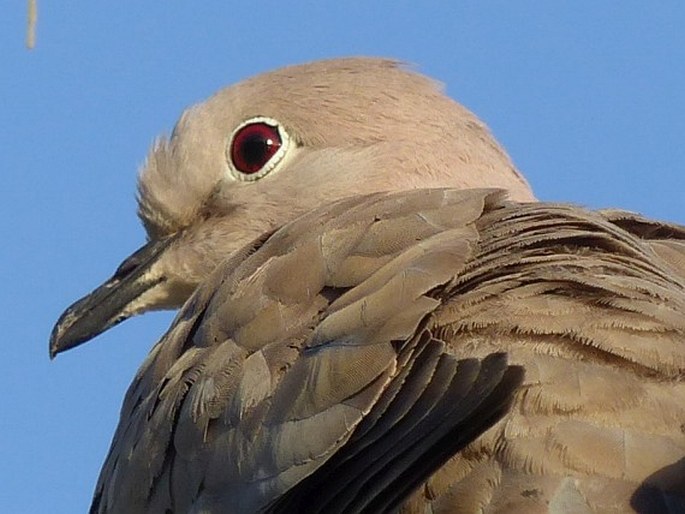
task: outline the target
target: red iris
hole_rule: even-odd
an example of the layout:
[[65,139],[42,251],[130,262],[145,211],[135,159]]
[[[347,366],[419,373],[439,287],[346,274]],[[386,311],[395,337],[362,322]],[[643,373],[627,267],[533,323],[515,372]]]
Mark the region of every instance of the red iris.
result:
[[238,171],[247,174],[253,174],[259,172],[269,161],[279,149],[282,144],[281,136],[277,127],[268,124],[264,122],[255,122],[240,128],[233,138],[231,146],[230,155],[233,164]]

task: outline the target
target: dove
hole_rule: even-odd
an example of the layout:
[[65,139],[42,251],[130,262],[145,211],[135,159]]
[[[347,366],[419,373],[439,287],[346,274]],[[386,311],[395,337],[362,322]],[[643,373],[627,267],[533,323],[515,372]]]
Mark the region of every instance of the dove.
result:
[[593,211],[569,205],[538,202],[526,180],[480,119],[442,93],[437,84],[394,61],[374,58],[344,58],[287,67],[232,85],[183,113],[169,138],[155,141],[137,183],[139,214],[149,241],[122,263],[111,278],[63,312],[51,334],[50,356],[78,346],[129,317],[156,309],[181,309],[171,327],[153,347],[126,393],[119,424],[96,486],[91,512],[593,512],[685,512],[685,228],[618,210]]

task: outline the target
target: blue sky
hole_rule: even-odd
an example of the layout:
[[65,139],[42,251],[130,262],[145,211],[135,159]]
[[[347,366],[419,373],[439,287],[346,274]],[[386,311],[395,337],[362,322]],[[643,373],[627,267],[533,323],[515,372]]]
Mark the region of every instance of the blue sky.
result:
[[170,130],[183,108],[210,95],[215,89],[272,67],[349,54],[399,57],[446,84],[448,93],[482,116],[528,178],[541,199],[572,201],[593,207],[621,207],[685,224],[685,3],[679,1],[563,2],[490,1],[484,2],[224,2],[50,2],[39,0],[37,47],[32,53],[23,48],[26,8],[21,0],[3,5],[0,23],[0,167],[3,179],[0,311],[0,389],[0,511],[18,513],[69,513],[86,511],[97,475],[116,425],[122,397],[144,355],[170,322],[171,313],[157,313],[130,320],[90,343],[49,362],[47,341],[52,325],[64,307],[109,277],[121,260],[145,240],[135,213],[134,189],[137,169],[155,135]]

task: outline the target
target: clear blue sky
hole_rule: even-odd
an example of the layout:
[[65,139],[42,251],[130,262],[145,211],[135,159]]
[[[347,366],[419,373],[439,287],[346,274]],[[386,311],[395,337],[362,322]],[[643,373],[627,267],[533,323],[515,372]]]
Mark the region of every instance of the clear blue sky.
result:
[[449,2],[384,1],[374,2],[126,2],[39,1],[38,46],[32,53],[24,49],[25,5],[20,0],[4,3],[0,22],[0,168],[2,175],[0,327],[0,511],[16,513],[84,513],[115,427],[123,394],[146,353],[171,320],[171,313],[152,314],[126,322],[87,345],[49,362],[47,340],[54,321],[67,305],[109,277],[121,260],[145,240],[135,214],[134,189],[137,169],[155,135],[170,130],[182,109],[225,85],[269,68],[326,57],[349,55],[382,55],[404,59],[445,83],[449,93],[483,117],[530,180],[540,198],[578,202],[593,207],[617,206],[685,224],[685,3],[679,0],[603,2],[590,1],[560,2]]

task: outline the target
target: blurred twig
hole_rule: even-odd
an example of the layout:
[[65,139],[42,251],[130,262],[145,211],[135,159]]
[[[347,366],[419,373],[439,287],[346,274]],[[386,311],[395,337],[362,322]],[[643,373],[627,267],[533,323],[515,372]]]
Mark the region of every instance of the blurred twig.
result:
[[33,49],[35,46],[35,41],[36,37],[35,33],[37,17],[37,5],[36,0],[28,0],[28,7],[27,28],[26,45],[28,49]]

